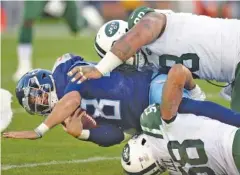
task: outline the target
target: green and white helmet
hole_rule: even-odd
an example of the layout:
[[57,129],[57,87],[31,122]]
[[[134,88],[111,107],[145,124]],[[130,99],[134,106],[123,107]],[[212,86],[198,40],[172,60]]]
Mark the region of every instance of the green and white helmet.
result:
[[149,143],[145,134],[140,134],[142,135],[137,135],[132,138],[128,142],[124,147],[122,152],[121,163],[122,166],[125,172],[129,175],[133,174],[144,175],[159,175],[165,171],[165,169],[164,168],[159,166],[159,164],[155,160],[152,154]]
[[[94,47],[98,55],[99,55],[102,59],[105,55],[111,48],[115,42],[117,40],[125,34],[128,30],[128,23],[122,20],[113,20],[106,22],[99,30],[95,38],[95,42]],[[133,61],[134,59],[132,57],[126,61],[126,65],[127,64],[133,65]]]

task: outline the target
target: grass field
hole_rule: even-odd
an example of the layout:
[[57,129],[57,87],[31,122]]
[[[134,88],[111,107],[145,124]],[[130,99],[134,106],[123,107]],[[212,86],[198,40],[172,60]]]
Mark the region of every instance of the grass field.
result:
[[[35,141],[27,140],[19,140],[1,139],[1,155],[2,175],[119,175],[123,174],[119,159],[121,151],[123,145],[114,146],[109,148],[102,148],[96,145],[77,140],[69,136],[63,131],[61,127],[57,127],[40,139]],[[51,69],[56,58],[67,52],[78,54],[89,60],[97,61],[98,59],[93,47],[93,43],[94,37],[74,37],[62,35],[58,37],[37,37],[34,41],[34,63],[34,68],[42,68]],[[7,35],[2,37],[1,73],[1,80],[2,88],[6,89],[14,93],[15,87],[16,84],[12,81],[12,76],[17,66],[16,47],[16,37]],[[44,118],[36,116],[31,116],[24,112],[18,104],[14,96],[12,106],[14,110],[14,117],[12,122],[7,130],[27,130],[35,128]],[[199,81],[200,85],[207,95],[208,99],[217,102],[226,106],[230,106],[227,102],[220,99],[218,95],[220,88],[215,87],[205,82]]]

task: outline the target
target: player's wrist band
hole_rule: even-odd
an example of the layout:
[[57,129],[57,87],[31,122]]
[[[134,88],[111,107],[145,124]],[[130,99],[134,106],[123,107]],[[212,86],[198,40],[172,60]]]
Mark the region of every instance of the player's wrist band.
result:
[[190,90],[192,94],[197,93],[201,91],[200,87],[196,84],[194,88],[191,90]]
[[86,129],[83,129],[81,135],[79,136],[78,137],[79,140],[88,140],[90,136],[90,131]]
[[34,130],[39,137],[39,138],[43,136],[49,129],[49,128],[46,124],[42,123]]
[[102,73],[102,75],[106,75],[105,74],[110,72],[117,67],[123,63],[124,62],[113,53],[110,50],[96,66],[95,66],[98,70],[98,71]]

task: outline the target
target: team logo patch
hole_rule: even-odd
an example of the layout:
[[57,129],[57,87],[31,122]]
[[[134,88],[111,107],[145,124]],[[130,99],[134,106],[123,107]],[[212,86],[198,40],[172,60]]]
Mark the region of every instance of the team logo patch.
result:
[[122,157],[125,162],[129,162],[130,156],[130,149],[129,144],[126,144],[123,149],[122,156]]
[[114,21],[106,25],[105,29],[105,33],[108,37],[112,37],[114,35],[116,35],[114,34],[118,31],[119,27],[119,22],[118,21]]

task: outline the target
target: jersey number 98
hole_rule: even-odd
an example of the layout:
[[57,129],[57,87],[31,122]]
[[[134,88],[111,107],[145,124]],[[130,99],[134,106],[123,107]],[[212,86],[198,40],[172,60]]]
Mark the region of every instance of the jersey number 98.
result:
[[[214,171],[210,168],[206,166],[200,166],[207,164],[208,160],[208,158],[205,152],[204,146],[204,142],[202,140],[198,139],[196,140],[184,140],[181,145],[178,141],[169,141],[167,146],[168,148],[169,153],[174,161],[179,163],[181,166],[177,168],[181,171],[181,173],[184,175],[193,175],[202,174],[211,175],[215,175]],[[188,154],[188,149],[195,149],[197,154],[196,158],[190,158]],[[187,173],[183,168],[187,163],[191,165],[192,166],[196,165],[198,167],[191,167]],[[175,151],[173,150],[175,150],[177,151],[179,156],[177,156]]]
[[192,72],[198,71],[199,69],[199,58],[197,54],[191,53],[186,53],[188,54],[184,54],[179,57],[172,55],[165,54],[160,56],[159,57],[159,65],[162,67],[171,67],[175,64],[181,64],[185,66]]

